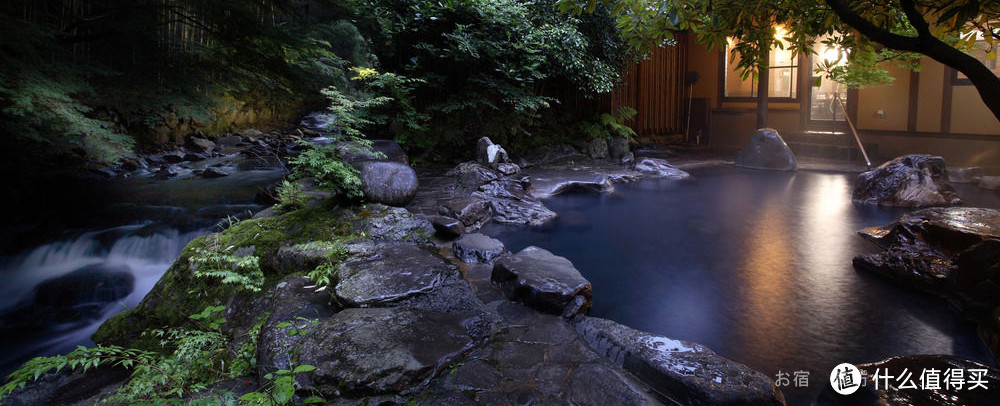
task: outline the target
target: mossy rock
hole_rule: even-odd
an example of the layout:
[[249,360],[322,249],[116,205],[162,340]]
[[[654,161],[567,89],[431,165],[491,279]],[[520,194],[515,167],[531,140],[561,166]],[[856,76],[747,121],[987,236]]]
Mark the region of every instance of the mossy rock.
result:
[[[356,216],[350,210],[317,207],[298,210],[274,217],[242,221],[221,232],[197,238],[188,244],[177,259],[138,306],[112,317],[98,329],[93,338],[97,344],[130,346],[160,351],[158,340],[141,338],[141,332],[154,328],[179,327],[191,324],[189,316],[200,312],[207,306],[226,305],[229,323],[224,330],[234,335],[246,331],[256,319],[252,317],[234,317],[236,313],[253,313],[253,303],[269,293],[268,289],[290,273],[307,273],[313,269],[279,269],[276,255],[280,247],[317,241],[343,241],[355,239],[351,222]],[[263,292],[245,291],[235,285],[223,284],[219,278],[195,277],[192,259],[199,251],[220,249],[230,252],[250,249],[259,259],[259,266],[264,275]]]

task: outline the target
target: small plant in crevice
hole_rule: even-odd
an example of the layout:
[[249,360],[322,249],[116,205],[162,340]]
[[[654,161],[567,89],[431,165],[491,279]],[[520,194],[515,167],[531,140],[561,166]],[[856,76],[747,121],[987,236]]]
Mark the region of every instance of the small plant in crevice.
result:
[[299,209],[304,208],[308,196],[301,190],[299,188],[297,184],[284,179],[281,184],[276,189],[278,203],[275,207],[275,211],[280,214],[290,212]]
[[242,289],[254,292],[261,292],[265,279],[259,264],[259,257],[252,255],[240,256],[228,253],[235,247],[231,246],[221,251],[201,248],[196,248],[194,253],[189,260],[195,267],[193,272],[195,277],[208,278],[219,278],[222,283],[234,285]]

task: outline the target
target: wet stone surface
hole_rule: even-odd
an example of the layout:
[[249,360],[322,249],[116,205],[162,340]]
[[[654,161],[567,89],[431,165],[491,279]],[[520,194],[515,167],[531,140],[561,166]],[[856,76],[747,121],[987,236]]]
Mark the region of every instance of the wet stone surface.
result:
[[856,202],[875,205],[913,207],[954,205],[961,203],[958,194],[948,181],[948,174],[944,159],[938,156],[913,154],[898,157],[885,163],[870,171],[859,174],[855,184],[852,199]]
[[456,272],[439,258],[415,246],[402,244],[376,246],[373,256],[353,258],[345,262],[338,267],[336,274],[339,281],[335,288],[337,298],[348,306],[376,306],[385,304],[418,294],[427,292],[439,286],[447,275]]
[[[592,290],[590,282],[583,277],[570,261],[538,247],[530,246],[511,256],[503,258],[496,262],[492,272],[491,279],[508,299],[521,302],[540,311],[548,313],[569,316],[586,313],[591,304]],[[583,300],[577,300],[578,296]]]

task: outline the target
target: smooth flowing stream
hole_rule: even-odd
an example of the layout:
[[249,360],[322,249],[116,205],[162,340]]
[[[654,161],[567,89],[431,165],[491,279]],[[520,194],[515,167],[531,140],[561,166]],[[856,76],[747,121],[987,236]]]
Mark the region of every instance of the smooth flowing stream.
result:
[[256,194],[283,177],[284,171],[276,168],[239,170],[244,159],[234,156],[193,163],[187,170],[207,165],[223,164],[233,175],[216,179],[180,175],[178,179],[160,180],[139,174],[130,178],[51,186],[53,197],[63,208],[53,213],[40,213],[38,223],[3,230],[4,256],[0,258],[0,356],[0,375],[5,376],[30,357],[68,352],[79,345],[93,345],[90,337],[104,320],[120,311],[137,306],[190,240],[215,230],[220,222],[232,221],[265,207],[254,202]]
[[[557,196],[544,202],[560,216],[542,228],[532,228],[491,225],[484,231],[502,240],[513,253],[532,244],[569,259],[593,285],[592,316],[608,318],[631,327],[661,335],[705,344],[720,354],[772,376],[779,372],[809,371],[809,388],[783,388],[792,404],[806,403],[828,381],[831,368],[842,362],[863,363],[906,354],[955,354],[993,365],[992,357],[975,333],[975,325],[963,321],[947,303],[852,268],[852,257],[878,249],[855,234],[857,230],[894,221],[903,210],[853,205],[850,198],[854,175],[800,171],[795,173],[756,171],[723,166],[693,170],[693,180],[645,180],[631,185],[616,185],[616,192],[607,195],[577,194]],[[967,206],[1000,208],[1000,195],[972,187],[959,187]]]

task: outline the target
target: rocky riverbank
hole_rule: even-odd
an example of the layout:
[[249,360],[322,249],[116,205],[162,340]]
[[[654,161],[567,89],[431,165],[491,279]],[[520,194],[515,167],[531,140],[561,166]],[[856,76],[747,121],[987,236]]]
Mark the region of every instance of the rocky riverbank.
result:
[[[119,345],[163,351],[159,340],[141,333],[152,329],[190,325],[190,317],[211,306],[222,306],[225,320],[218,331],[226,363],[237,363],[244,355],[255,360],[248,375],[225,375],[196,393],[185,393],[183,400],[232,399],[257,391],[273,391],[280,376],[290,375],[295,387],[288,400],[297,405],[316,395],[327,404],[767,404],[784,404],[784,398],[771,377],[722,357],[702,345],[644,333],[611,321],[585,315],[593,299],[590,284],[569,261],[537,246],[510,254],[501,242],[474,232],[490,221],[538,225],[556,216],[541,199],[560,193],[579,191],[602,193],[613,191],[614,184],[649,177],[687,178],[688,174],[660,159],[629,156],[615,161],[577,153],[516,164],[485,142],[483,159],[448,168],[418,170],[420,186],[404,208],[373,204],[343,207],[320,193],[305,193],[314,200],[301,209],[279,215],[270,209],[218,233],[194,240],[138,307],[108,320],[93,338],[101,345]],[[4,404],[94,404],[110,396],[130,378],[118,368],[101,368],[90,371],[49,373],[5,399]],[[259,273],[258,293],[206,271],[204,265],[219,257],[234,261],[253,259]],[[988,384],[1000,387],[993,373]],[[296,366],[310,367],[292,373]]]

